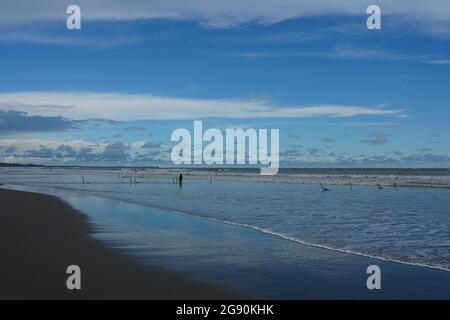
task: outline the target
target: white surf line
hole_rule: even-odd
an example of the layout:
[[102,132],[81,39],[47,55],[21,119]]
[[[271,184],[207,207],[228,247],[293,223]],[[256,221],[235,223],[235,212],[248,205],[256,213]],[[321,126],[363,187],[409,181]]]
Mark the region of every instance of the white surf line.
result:
[[[408,262],[390,258],[361,253],[356,251],[336,248],[326,245],[316,244],[305,241],[286,235],[252,225],[213,218],[201,216],[164,208],[139,202],[135,202],[127,200],[104,196],[104,198],[120,201],[130,204],[148,207],[169,213],[180,215],[203,220],[207,220],[229,225],[242,227],[254,230],[264,234],[272,236],[306,246],[357,256],[369,258],[387,262],[424,268],[442,271],[450,272],[449,268],[442,267],[421,263]],[[77,189],[65,189],[74,192],[83,192],[83,190]],[[66,200],[61,196],[50,193],[55,196],[66,202]],[[89,196],[102,198],[101,196],[88,194]],[[29,190],[30,186],[19,186],[20,187],[24,187]],[[41,187],[33,187],[38,189]],[[14,185],[7,185],[14,187]],[[5,185],[1,187],[7,186]]]
[[[417,263],[404,261],[372,255],[349,250],[336,248],[325,245],[316,244],[308,242],[279,233],[255,226],[251,225],[212,218],[189,214],[173,210],[162,209],[163,210],[169,212],[176,214],[187,216],[193,218],[208,220],[225,224],[229,225],[242,227],[252,229],[262,233],[300,244],[306,246],[318,248],[326,250],[332,251],[358,256],[389,262],[399,264],[420,267],[442,271],[450,272],[450,269],[443,267],[435,266],[422,263]],[[161,208],[154,207],[157,209]]]
[[[335,248],[330,246],[312,243],[266,229],[252,225],[209,217],[186,213],[179,211],[138,202],[133,202],[125,200],[113,198],[109,198],[111,199],[146,207],[148,207],[178,215],[186,216],[190,218],[194,218],[216,222],[229,225],[242,227],[254,230],[264,234],[276,237],[302,245],[327,250],[347,254],[374,259],[382,261],[411,266],[420,267],[436,270],[450,272],[449,268],[442,267],[421,263],[408,262],[374,255],[366,254],[351,250]],[[82,191],[81,189],[76,191]]]

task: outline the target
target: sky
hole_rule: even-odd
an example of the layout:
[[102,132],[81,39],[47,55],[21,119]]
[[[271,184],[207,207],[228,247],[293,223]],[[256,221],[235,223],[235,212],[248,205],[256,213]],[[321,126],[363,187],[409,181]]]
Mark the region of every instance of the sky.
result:
[[[273,0],[221,1],[210,0],[122,1],[80,0],[71,2],[52,0],[8,0],[0,2],[0,162],[58,165],[170,165],[171,133],[178,128],[192,129],[194,120],[203,120],[205,128],[280,129],[281,167],[450,167],[450,2],[437,0],[425,1],[407,0],[366,2],[359,0],[277,1]],[[66,7],[75,3],[81,7],[81,30],[68,30],[66,26]],[[366,7],[376,3],[381,9],[382,29],[368,30]]]

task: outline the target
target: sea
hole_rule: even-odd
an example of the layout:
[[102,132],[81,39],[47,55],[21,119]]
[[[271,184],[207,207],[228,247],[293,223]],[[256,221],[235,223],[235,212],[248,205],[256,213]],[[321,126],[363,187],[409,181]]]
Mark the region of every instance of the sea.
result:
[[[284,169],[277,176],[263,177],[255,170],[128,168],[2,167],[0,171],[0,183],[6,188],[44,193],[59,196],[75,208],[87,214],[94,226],[93,236],[118,248],[146,263],[160,265],[171,269],[190,272],[202,280],[229,283],[264,297],[286,298],[297,297],[295,292],[304,287],[289,286],[296,267],[316,264],[319,269],[333,259],[341,266],[361,258],[374,262],[411,266],[425,270],[436,270],[446,273],[450,271],[450,169]],[[267,274],[272,284],[261,284],[261,279],[251,275],[255,268]],[[333,267],[320,275],[332,279]],[[181,172],[184,177],[182,185],[176,179]],[[324,192],[320,184],[329,190]]]

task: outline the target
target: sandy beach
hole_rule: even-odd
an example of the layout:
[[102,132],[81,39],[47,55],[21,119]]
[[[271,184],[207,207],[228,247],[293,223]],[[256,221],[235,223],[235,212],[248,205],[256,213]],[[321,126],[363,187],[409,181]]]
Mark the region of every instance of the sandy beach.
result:
[[[146,266],[114,249],[110,248],[99,241],[93,239],[89,236],[92,226],[88,223],[87,218],[56,197],[37,194],[5,190],[0,190],[2,209],[0,215],[0,252],[1,256],[0,271],[0,299],[205,299],[217,299],[238,298],[238,295],[219,286],[196,282],[186,274]],[[68,290],[66,286],[66,267],[76,264],[80,266],[82,271],[82,290]]]

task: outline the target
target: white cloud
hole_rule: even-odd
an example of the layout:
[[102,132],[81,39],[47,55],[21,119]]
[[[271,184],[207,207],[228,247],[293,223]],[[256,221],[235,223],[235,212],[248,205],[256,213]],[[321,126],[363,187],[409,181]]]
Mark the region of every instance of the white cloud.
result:
[[141,149],[147,142],[143,140],[134,142],[130,145],[130,149],[134,151],[137,151]]
[[401,109],[389,109],[377,107],[337,105],[291,106],[280,106],[263,100],[215,99],[215,100],[166,97],[140,94],[77,92],[60,93],[56,92],[19,92],[15,93],[0,93],[0,110],[25,111],[28,115],[51,116],[58,116],[78,120],[94,118],[100,118],[119,121],[125,121],[150,119],[169,120],[189,120],[215,117],[239,119],[252,118],[288,118],[376,116],[400,115],[405,111]]
[[[228,27],[253,22],[268,24],[304,16],[327,15],[335,14],[344,15],[365,15],[366,7],[373,3],[369,1],[353,0],[338,1],[334,0],[279,0],[229,0],[225,1],[215,0],[131,0],[127,1],[115,0],[77,0],[76,2],[82,9],[82,18],[106,20],[110,19],[121,20],[164,18],[190,20],[196,20],[208,26],[217,27]],[[68,3],[57,0],[40,0],[34,1],[24,0],[2,1],[2,10],[0,10],[0,22],[14,22],[56,20],[62,21],[66,17],[65,10]],[[443,20],[450,20],[450,2],[440,0],[378,0],[376,4],[381,7],[384,14],[407,16],[414,19]]]

